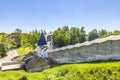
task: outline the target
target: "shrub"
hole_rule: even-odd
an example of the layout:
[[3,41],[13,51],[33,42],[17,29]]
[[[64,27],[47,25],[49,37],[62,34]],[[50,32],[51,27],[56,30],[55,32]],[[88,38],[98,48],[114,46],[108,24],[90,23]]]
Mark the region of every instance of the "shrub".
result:
[[0,52],[1,52],[0,56],[3,57],[7,55],[8,48],[7,44],[6,44],[2,42],[0,44]]
[[23,77],[18,80],[28,80],[26,76],[24,75]]
[[110,76],[112,73],[112,72],[109,68],[107,71]]
[[92,70],[90,70],[90,74],[94,74],[94,71]]

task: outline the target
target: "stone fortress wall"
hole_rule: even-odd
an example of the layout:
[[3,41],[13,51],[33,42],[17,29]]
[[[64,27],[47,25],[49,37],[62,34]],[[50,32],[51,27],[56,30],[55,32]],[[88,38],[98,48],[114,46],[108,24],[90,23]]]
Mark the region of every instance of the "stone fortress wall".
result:
[[60,48],[48,51],[48,54],[51,59],[56,63],[74,63],[83,62],[96,61],[113,60],[120,60],[120,35],[116,35],[118,36],[111,36],[104,38],[100,39],[96,39],[92,41],[88,41],[83,43],[79,43],[74,45],[70,45],[65,47]]

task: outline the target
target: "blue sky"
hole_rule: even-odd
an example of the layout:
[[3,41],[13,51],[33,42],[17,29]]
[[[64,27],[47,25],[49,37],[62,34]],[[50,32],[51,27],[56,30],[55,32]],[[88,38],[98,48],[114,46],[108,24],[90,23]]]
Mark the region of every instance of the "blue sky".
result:
[[120,0],[0,0],[0,32],[5,32],[9,33],[14,32],[16,28],[19,28],[23,30],[21,31],[28,32],[31,30],[36,29],[40,30],[43,29],[47,31],[47,32],[52,31],[60,27],[67,25],[70,27],[71,27],[75,26],[81,28],[79,27],[84,26],[86,31],[88,32],[95,28],[99,30],[102,29],[106,29],[109,31],[113,31],[117,29],[120,30]]

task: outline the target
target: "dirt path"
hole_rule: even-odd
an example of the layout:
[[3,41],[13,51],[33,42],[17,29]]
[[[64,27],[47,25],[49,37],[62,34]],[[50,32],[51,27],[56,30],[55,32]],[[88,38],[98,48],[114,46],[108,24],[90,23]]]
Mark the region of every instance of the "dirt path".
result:
[[7,56],[1,59],[0,60],[0,65],[1,67],[2,63],[9,62],[11,62],[13,58],[19,56],[19,54],[15,51],[17,50],[12,49],[14,50],[10,50],[7,54]]

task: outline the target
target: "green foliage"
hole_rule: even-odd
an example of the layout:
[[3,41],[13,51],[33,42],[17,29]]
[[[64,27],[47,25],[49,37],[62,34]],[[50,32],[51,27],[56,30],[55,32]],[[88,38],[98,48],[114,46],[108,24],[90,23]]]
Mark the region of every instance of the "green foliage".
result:
[[120,35],[120,31],[119,30],[115,30],[113,33],[113,35]]
[[40,33],[36,30],[35,29],[34,33],[21,33],[23,32],[19,29],[16,29],[15,33],[9,34],[14,36],[13,37],[13,38],[15,41],[11,43],[12,46],[17,48],[22,47],[22,46],[35,48],[35,43],[36,45],[39,39],[40,35]]
[[16,59],[18,60],[22,60],[24,56],[30,52],[34,52],[36,50],[31,47],[28,47],[24,46],[22,47],[21,47],[15,50],[21,55]]
[[101,29],[98,34],[99,36],[100,37],[101,37],[106,34],[107,34],[107,31],[105,29]]
[[65,32],[69,31],[69,27],[67,26],[63,26],[62,28]]
[[29,73],[22,70],[14,71],[8,71],[0,72],[0,79],[3,80],[7,80],[11,79],[16,80],[120,80],[120,61],[118,62],[113,62],[97,63],[88,63],[72,64],[67,64],[56,66],[52,68],[42,71],[44,72],[39,72]]
[[95,39],[99,37],[96,29],[93,29],[90,33],[89,31],[88,37],[89,42],[90,41]]
[[68,26],[63,26],[61,30],[61,28],[58,28],[58,29],[54,31],[52,36],[53,42],[56,47],[60,47],[65,46],[70,44],[74,44],[79,43],[86,41],[86,36],[85,38],[86,34],[86,33],[84,29],[86,28],[82,27],[81,29],[75,27],[71,27],[70,31]]
[[80,30],[85,36],[86,34],[85,27],[83,25]]
[[[34,33],[30,32],[32,33],[21,33],[23,32],[19,29],[16,29],[14,33],[9,34],[10,40],[9,42],[10,46],[15,47],[13,48],[27,47],[35,48],[35,43],[36,45],[38,41],[40,36],[40,32],[37,31],[37,29],[33,30]],[[1,35],[0,37],[1,39]],[[12,37],[12,38],[11,39],[11,37]]]
[[34,51],[34,49],[30,47],[22,47],[15,50],[21,55],[24,55],[30,53],[28,52]]
[[39,39],[40,35],[40,34],[27,33],[24,33],[23,36],[23,42],[24,46],[29,47],[35,48],[35,43],[36,45]]
[[22,46],[22,30],[18,29],[16,29],[14,35],[16,47],[18,48]]
[[3,57],[7,55],[8,48],[7,44],[6,44],[3,42],[1,42],[0,45],[0,52],[1,52],[0,56]]
[[120,31],[118,30],[113,31],[115,32],[110,32],[101,36],[101,38],[103,38],[113,35],[120,35]]
[[69,33],[64,31],[65,30],[59,29],[57,30],[55,30],[52,35],[53,41],[55,45],[55,46],[60,47],[65,46],[70,44],[70,38]]
[[26,78],[28,77],[24,75],[23,77],[18,80],[29,80]]
[[35,34],[41,34],[39,33],[41,32],[36,29],[33,30],[28,33],[32,34],[30,33]]
[[0,41],[3,42],[7,43],[7,38],[5,38],[9,35],[5,33],[0,33]]
[[86,34],[85,27],[83,25],[80,30],[82,34],[81,36],[82,38],[81,37],[81,42],[85,42],[86,40]]
[[110,36],[112,35],[110,34],[105,34],[100,38],[104,38]]
[[32,36],[29,36],[29,41],[33,48],[37,47],[34,45],[37,44],[38,40],[39,40],[40,34],[29,34]]
[[72,27],[70,30],[70,44],[75,44],[80,42],[80,38],[81,32],[80,34],[80,29],[75,27]]
[[[63,37],[66,37],[64,36],[65,34],[64,35],[65,32],[69,34],[68,38],[70,35],[70,44],[73,44],[85,42],[87,40],[91,41],[92,40],[96,39],[97,38],[103,38],[113,35],[120,35],[120,31],[118,30],[113,31],[115,32],[107,32],[107,30],[103,29],[102,29],[98,32],[97,33],[97,29],[93,29],[91,32],[90,31],[88,35],[86,34],[85,27],[82,26],[81,29],[80,29],[76,27],[71,27],[69,31],[69,27],[67,26],[65,26],[61,28],[58,28],[58,30],[56,30],[52,33],[54,33],[52,39],[53,37],[53,42],[55,45],[59,45],[59,47],[65,46],[64,43],[65,45],[64,41],[65,42]],[[54,39],[54,38],[58,38],[58,39]],[[58,40],[58,42],[56,41]],[[68,43],[67,45],[69,45]]]

